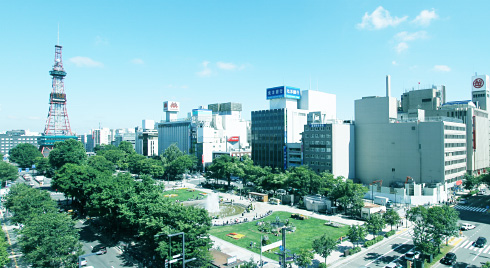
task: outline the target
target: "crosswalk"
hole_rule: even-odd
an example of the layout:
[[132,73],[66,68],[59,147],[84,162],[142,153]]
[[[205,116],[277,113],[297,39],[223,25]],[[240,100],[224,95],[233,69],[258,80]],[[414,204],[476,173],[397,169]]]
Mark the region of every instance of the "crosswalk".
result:
[[475,251],[477,252],[486,254],[489,253],[490,249],[490,245],[487,245],[482,248],[476,247],[473,245],[474,241],[467,240],[463,242],[459,247]]
[[460,210],[464,210],[476,212],[485,212],[489,209],[483,208],[467,206],[457,205],[455,206],[454,207],[454,208]]

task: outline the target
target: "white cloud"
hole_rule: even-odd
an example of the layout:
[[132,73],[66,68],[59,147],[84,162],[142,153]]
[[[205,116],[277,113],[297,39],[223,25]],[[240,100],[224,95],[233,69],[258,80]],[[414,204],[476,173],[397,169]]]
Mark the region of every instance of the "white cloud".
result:
[[412,33],[409,33],[405,31],[396,33],[395,38],[398,40],[402,42],[413,41],[419,39],[426,39],[427,37],[427,32],[425,31],[420,31]]
[[430,10],[432,11],[426,10],[422,10],[420,13],[412,22],[413,23],[423,26],[429,26],[432,20],[439,18],[434,9]]
[[395,61],[392,61],[392,65],[396,65],[395,66],[399,64]]
[[202,70],[198,72],[197,73],[198,76],[205,77],[209,77],[212,73],[211,69],[208,66],[210,62],[208,61],[203,61],[202,64],[203,70]]
[[143,60],[139,58],[134,58],[136,59],[132,59],[131,62],[132,63],[137,65],[141,65],[145,63],[144,62]]
[[451,70],[449,66],[445,65],[435,65],[433,68],[433,70],[441,72],[450,72]]
[[233,63],[217,62],[217,66],[219,69],[228,70],[233,70],[237,69],[237,65],[233,64]]
[[400,42],[395,48],[395,49],[397,53],[401,53],[407,49],[409,48],[407,47],[409,47],[407,43],[403,42]]
[[401,18],[395,17],[391,17],[389,10],[384,9],[381,5],[370,14],[366,12],[362,19],[361,23],[357,24],[357,29],[372,29],[376,30],[385,28],[389,26],[394,27],[403,22],[407,20],[408,16],[405,16]]
[[87,57],[77,56],[76,57],[70,58],[69,61],[73,63],[78,67],[102,67],[104,66],[103,63],[99,62]]

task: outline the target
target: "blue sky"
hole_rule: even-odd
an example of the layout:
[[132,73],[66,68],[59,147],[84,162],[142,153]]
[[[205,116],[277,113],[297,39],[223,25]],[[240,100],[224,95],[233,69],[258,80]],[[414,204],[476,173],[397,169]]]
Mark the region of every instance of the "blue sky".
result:
[[471,99],[471,76],[475,73],[490,74],[488,13],[490,1],[336,1],[283,1],[0,1],[0,78],[0,130],[21,129],[43,132],[48,111],[51,82],[49,72],[53,64],[58,22],[60,30],[60,43],[63,47],[63,61],[66,72],[65,87],[68,100],[67,107],[72,129],[79,135],[99,126],[114,128],[130,128],[140,125],[142,119],[163,120],[163,101],[170,100],[181,102],[180,118],[200,105],[222,102],[239,102],[243,104],[243,117],[249,120],[251,111],[269,108],[265,96],[266,88],[285,84],[304,89],[316,89],[337,95],[337,116],[342,119],[353,119],[355,98],[385,94],[385,75],[392,75],[392,95],[398,98],[405,91],[417,86],[446,85],[447,101]]

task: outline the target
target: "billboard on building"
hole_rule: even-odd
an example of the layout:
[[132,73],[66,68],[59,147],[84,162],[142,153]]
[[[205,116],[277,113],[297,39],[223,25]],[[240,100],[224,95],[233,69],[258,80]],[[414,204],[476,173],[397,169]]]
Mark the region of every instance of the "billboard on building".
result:
[[296,99],[300,99],[301,97],[300,90],[301,89],[292,87],[286,86],[278,86],[280,87],[268,88],[266,93],[267,95],[267,99],[285,98]]
[[164,112],[170,111],[171,112],[178,112],[180,109],[180,104],[179,102],[171,101],[165,101],[164,104],[164,109],[163,107]]
[[231,136],[233,137],[229,137],[227,141],[230,142],[238,142],[239,140],[239,136]]
[[476,91],[485,90],[489,88],[488,82],[489,78],[487,75],[478,75],[472,77],[472,91]]
[[193,109],[192,112],[192,116],[212,116],[212,110],[208,109]]

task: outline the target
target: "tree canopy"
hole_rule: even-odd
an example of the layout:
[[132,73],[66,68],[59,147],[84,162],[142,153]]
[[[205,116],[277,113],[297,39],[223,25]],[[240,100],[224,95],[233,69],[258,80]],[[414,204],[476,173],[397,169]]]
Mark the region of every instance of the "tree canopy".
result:
[[84,148],[82,143],[73,139],[69,139],[62,142],[56,142],[53,149],[49,154],[49,162],[52,167],[56,169],[60,169],[64,165],[67,163],[77,164],[81,164],[85,163],[86,159],[86,152]]
[[331,253],[331,252],[337,248],[337,240],[326,234],[325,234],[320,237],[314,240],[312,245],[314,250],[321,256],[325,259],[325,264],[327,260],[327,258]]
[[0,178],[2,185],[3,187],[8,179],[12,181],[17,179],[18,177],[18,169],[12,165],[3,161],[0,161]]
[[41,153],[36,146],[33,145],[28,143],[21,143],[16,146],[10,150],[9,155],[10,153],[9,160],[16,163],[22,168],[31,168],[33,164],[34,165],[36,161],[35,159],[38,157],[42,157]]

